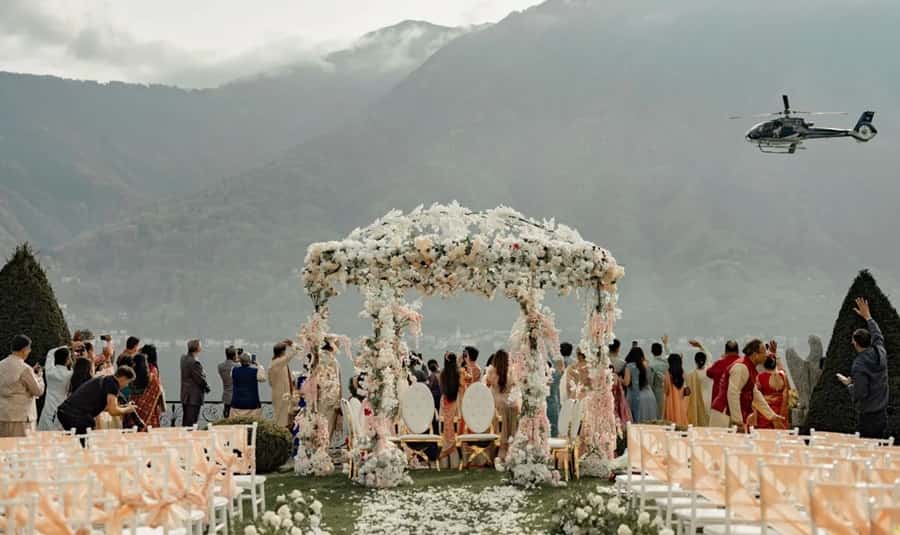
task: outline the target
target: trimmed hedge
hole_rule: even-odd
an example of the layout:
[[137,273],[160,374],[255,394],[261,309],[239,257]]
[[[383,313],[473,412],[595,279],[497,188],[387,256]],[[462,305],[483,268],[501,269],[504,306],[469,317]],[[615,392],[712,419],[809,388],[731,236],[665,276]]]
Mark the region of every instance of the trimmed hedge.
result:
[[287,462],[291,454],[293,438],[291,434],[287,429],[276,425],[269,420],[246,417],[235,417],[217,421],[211,425],[247,425],[257,422],[256,459],[257,473],[268,473],[276,471]]
[[837,372],[849,377],[855,353],[851,345],[852,334],[855,329],[867,327],[865,323],[854,311],[856,297],[862,297],[868,300],[873,317],[884,334],[887,352],[890,395],[888,411],[888,436],[900,437],[900,357],[900,317],[869,272],[864,269],[854,280],[842,305],[836,321],[826,355],[823,371],[811,395],[809,412],[803,428],[805,434],[811,428],[818,430],[851,433],[856,431],[857,415],[848,390],[836,377]]
[[42,361],[50,349],[70,343],[71,338],[68,326],[43,268],[37,260],[29,244],[25,243],[18,247],[0,272],[0,358],[4,358],[8,355],[12,338],[18,334],[26,334],[32,341],[32,353],[29,362]]

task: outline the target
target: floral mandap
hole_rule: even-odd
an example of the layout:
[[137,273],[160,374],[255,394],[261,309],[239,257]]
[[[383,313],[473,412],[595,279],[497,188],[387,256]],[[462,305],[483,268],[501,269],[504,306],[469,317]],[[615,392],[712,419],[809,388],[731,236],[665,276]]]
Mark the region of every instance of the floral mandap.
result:
[[584,301],[586,318],[580,347],[588,357],[591,376],[583,427],[582,464],[587,475],[602,475],[613,456],[619,428],[615,415],[607,350],[618,315],[616,283],[625,272],[608,251],[582,238],[576,230],[551,220],[536,221],[504,205],[487,211],[472,211],[454,202],[448,205],[420,206],[407,214],[395,209],[366,227],[355,229],[345,240],[314,243],[308,247],[302,281],[314,305],[314,312],[300,330],[301,349],[318,355],[326,339],[338,336],[328,332],[328,302],[349,285],[358,287],[365,298],[364,315],[372,320],[373,335],[362,340],[354,364],[367,374],[368,407],[372,413],[365,425],[372,450],[361,463],[356,480],[367,486],[392,487],[409,480],[404,453],[388,441],[391,426],[398,414],[398,381],[403,380],[402,356],[408,354],[404,334],[419,335],[422,318],[416,307],[404,301],[408,292],[449,297],[461,292],[478,293],[491,300],[499,293],[519,303],[520,313],[513,326],[510,342],[511,369],[516,387],[510,395],[520,397],[522,409],[517,435],[513,440],[504,468],[513,484],[530,487],[553,481],[548,443],[549,426],[545,408],[550,383],[545,358],[560,349],[552,312],[541,302],[546,291],[553,290],[564,296],[574,292]]

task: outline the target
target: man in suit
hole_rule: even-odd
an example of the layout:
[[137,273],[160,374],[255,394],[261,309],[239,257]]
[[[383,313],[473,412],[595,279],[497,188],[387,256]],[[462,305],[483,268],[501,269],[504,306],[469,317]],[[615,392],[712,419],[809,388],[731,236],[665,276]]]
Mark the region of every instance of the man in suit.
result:
[[230,416],[230,410],[232,402],[233,390],[232,371],[235,367],[239,366],[238,362],[238,352],[232,345],[225,349],[225,361],[220,363],[217,368],[223,385],[222,401],[224,406],[224,417],[227,418]]
[[190,340],[187,345],[187,354],[183,355],[180,362],[181,378],[181,401],[183,409],[182,425],[188,427],[192,426],[197,423],[201,408],[204,402],[205,394],[210,392],[202,364],[198,360],[202,348],[199,340]]

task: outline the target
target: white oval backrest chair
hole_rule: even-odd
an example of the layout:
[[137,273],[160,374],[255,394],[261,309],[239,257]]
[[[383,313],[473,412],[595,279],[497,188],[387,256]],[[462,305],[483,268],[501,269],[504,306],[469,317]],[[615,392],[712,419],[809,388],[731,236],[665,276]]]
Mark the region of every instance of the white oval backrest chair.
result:
[[424,383],[415,383],[406,390],[402,395],[400,399],[400,409],[402,418],[410,433],[417,434],[424,434],[428,432],[434,417],[434,403],[431,391]]
[[583,400],[573,400],[573,405],[569,429],[569,433],[567,437],[571,440],[574,441],[579,434],[583,419],[584,411],[584,405]]
[[354,427],[354,432],[358,441],[364,440],[367,435],[365,431],[365,426],[364,411],[361,403],[356,397],[351,397],[349,403],[351,410],[351,421]]
[[569,438],[569,428],[572,421],[576,400],[568,400],[562,402],[558,418],[557,438]]
[[484,433],[488,431],[492,422],[495,410],[493,396],[488,387],[481,383],[474,383],[469,385],[464,394],[462,402],[462,415],[465,420],[467,426],[474,433]]

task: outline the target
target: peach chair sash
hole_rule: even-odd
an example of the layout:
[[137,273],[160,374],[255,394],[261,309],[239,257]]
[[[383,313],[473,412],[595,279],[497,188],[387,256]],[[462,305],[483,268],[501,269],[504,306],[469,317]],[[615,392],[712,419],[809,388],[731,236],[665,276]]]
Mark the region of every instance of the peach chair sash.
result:
[[779,535],[807,535],[809,531],[809,520],[807,512],[809,505],[809,488],[806,481],[820,479],[826,467],[818,465],[807,465],[792,463],[768,463],[760,460],[759,470],[761,521],[774,526]]
[[809,511],[813,526],[820,530],[826,530],[829,535],[860,535],[869,533],[869,523],[868,494],[864,485],[858,484],[850,485],[840,482],[809,481]]

